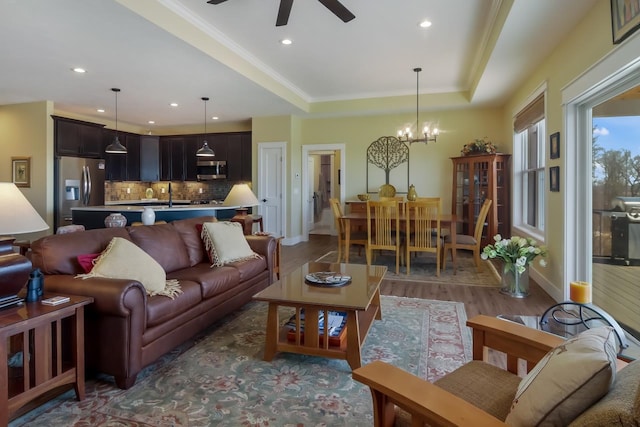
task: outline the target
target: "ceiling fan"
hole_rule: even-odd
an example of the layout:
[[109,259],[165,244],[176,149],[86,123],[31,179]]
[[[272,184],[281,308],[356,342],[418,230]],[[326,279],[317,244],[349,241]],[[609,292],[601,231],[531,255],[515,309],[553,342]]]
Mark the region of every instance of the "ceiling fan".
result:
[[[321,3],[345,23],[350,21],[356,17],[343,5],[337,0],[317,0]],[[293,2],[293,0],[280,0],[280,4],[276,22],[276,26],[282,26],[287,25]],[[208,0],[207,3],[216,5],[224,2],[228,0]]]

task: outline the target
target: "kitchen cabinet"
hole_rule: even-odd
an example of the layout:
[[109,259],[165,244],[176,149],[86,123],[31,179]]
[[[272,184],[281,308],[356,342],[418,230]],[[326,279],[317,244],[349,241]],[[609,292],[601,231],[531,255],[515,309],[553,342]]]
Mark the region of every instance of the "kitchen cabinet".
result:
[[159,153],[159,137],[152,135],[142,135],[140,138],[140,181],[151,182],[160,180]]
[[252,177],[251,164],[252,154],[251,137],[251,133],[244,132],[238,133],[228,134],[227,141],[227,179],[230,181],[251,181]]
[[104,125],[77,120],[56,116],[52,116],[54,123],[54,141],[55,151],[57,156],[70,156],[88,158],[104,158],[104,150],[103,137]]
[[510,218],[510,154],[488,154],[486,155],[470,155],[452,158],[453,166],[453,176],[452,213],[457,214],[458,224],[458,233],[473,235],[478,215],[484,200],[488,198],[493,201],[486,220],[486,226],[483,231],[481,247],[493,243],[493,237],[499,233],[504,236],[509,236],[511,227]]
[[[122,132],[118,132],[118,136],[121,144],[127,148],[127,154],[112,154],[106,153],[104,154],[106,166],[106,180],[113,181],[140,181],[140,136],[136,134]],[[106,130],[103,137],[105,146],[110,143],[115,139],[116,132],[113,130]]]
[[184,180],[185,161],[184,138],[185,137],[178,136],[174,137],[161,137],[159,145],[160,163],[160,180],[167,181],[180,181]]
[[199,138],[196,136],[188,136],[184,138],[184,181],[197,181],[197,160],[196,151],[203,145],[199,142]]

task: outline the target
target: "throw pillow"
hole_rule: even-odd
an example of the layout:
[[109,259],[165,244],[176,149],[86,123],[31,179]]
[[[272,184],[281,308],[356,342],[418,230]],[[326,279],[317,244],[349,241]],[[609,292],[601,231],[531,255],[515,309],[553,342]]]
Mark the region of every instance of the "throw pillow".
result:
[[75,276],[84,279],[91,277],[101,277],[119,279],[127,279],[139,281],[144,286],[148,296],[163,295],[172,298],[182,292],[178,280],[166,280],[166,274],[162,267],[149,255],[132,242],[122,238],[114,237],[106,248],[95,261],[93,269],[88,273]]
[[240,261],[253,258],[261,258],[261,256],[252,251],[244,235],[241,224],[234,222],[224,221],[218,222],[208,222],[203,224],[201,236],[210,259],[213,266],[222,266],[231,262]]
[[79,263],[85,273],[89,273],[93,268],[94,264],[94,260],[98,258],[100,255],[100,253],[93,253],[91,254],[82,254],[77,256],[78,263]]
[[521,381],[510,411],[505,421],[507,425],[518,426],[547,425],[567,425],[608,392],[615,379],[616,367],[616,340],[613,328],[604,326],[588,330],[569,340],[550,351]]

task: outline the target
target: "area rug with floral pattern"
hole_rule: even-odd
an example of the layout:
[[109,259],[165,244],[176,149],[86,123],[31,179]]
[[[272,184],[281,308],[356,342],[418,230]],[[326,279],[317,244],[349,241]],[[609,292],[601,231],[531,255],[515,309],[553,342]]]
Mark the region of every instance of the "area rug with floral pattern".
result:
[[[481,260],[480,269],[476,266],[471,252],[459,250],[456,257],[456,270],[454,274],[450,254],[447,261],[445,270],[441,270],[440,275],[436,276],[436,260],[435,255],[430,253],[418,254],[413,253],[410,263],[410,274],[407,274],[406,266],[400,265],[398,274],[395,273],[395,253],[388,251],[376,251],[372,264],[383,265],[388,267],[385,279],[393,280],[419,282],[456,284],[470,286],[501,287],[501,281],[500,274],[493,262],[486,260]],[[349,263],[366,264],[366,257],[363,249],[353,245],[349,255]],[[315,261],[320,262],[337,262],[337,251],[330,251]]]
[[[12,422],[11,427],[36,425],[57,426],[331,426],[371,426],[373,422],[371,395],[368,388],[351,379],[351,370],[347,361],[279,352],[271,362],[262,361],[268,304],[261,302],[251,302],[144,370],[133,387],[128,390],[119,390],[108,376],[87,380],[85,401],[77,402],[73,392],[69,391]],[[382,296],[382,319],[374,322],[362,348],[362,364],[383,360],[430,381],[434,381],[471,359],[471,334],[466,325],[466,314],[462,303],[387,296]]]

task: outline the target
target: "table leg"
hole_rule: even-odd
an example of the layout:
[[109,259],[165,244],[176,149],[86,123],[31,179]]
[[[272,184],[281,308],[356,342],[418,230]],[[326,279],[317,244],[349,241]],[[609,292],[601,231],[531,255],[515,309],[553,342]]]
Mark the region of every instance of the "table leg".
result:
[[359,326],[358,315],[358,311],[354,310],[347,310],[347,339],[346,360],[353,371],[361,366],[361,343]]
[[0,360],[4,362],[0,364],[0,425],[5,427],[8,423],[8,392],[9,388],[8,383],[8,352],[6,343],[8,338],[4,335],[0,335],[0,338],[2,345],[0,345]]
[[264,356],[264,361],[271,361],[277,352],[277,345],[279,338],[279,328],[278,309],[278,305],[274,303],[269,303],[268,314],[266,329],[265,347]]
[[349,263],[350,241],[351,227],[350,223],[350,219],[346,218],[344,218],[345,234],[345,263]]
[[85,396],[85,371],[84,344],[84,307],[81,306],[76,309],[75,320],[75,343],[74,343],[76,374],[75,385],[75,389],[77,400],[82,401]]
[[[456,246],[452,245],[451,249],[452,253],[452,259],[453,271],[454,275],[456,274],[457,270],[457,265],[456,261],[457,257],[457,253]],[[455,221],[451,221],[450,233],[452,241],[452,242],[456,242],[456,235],[457,229]]]

